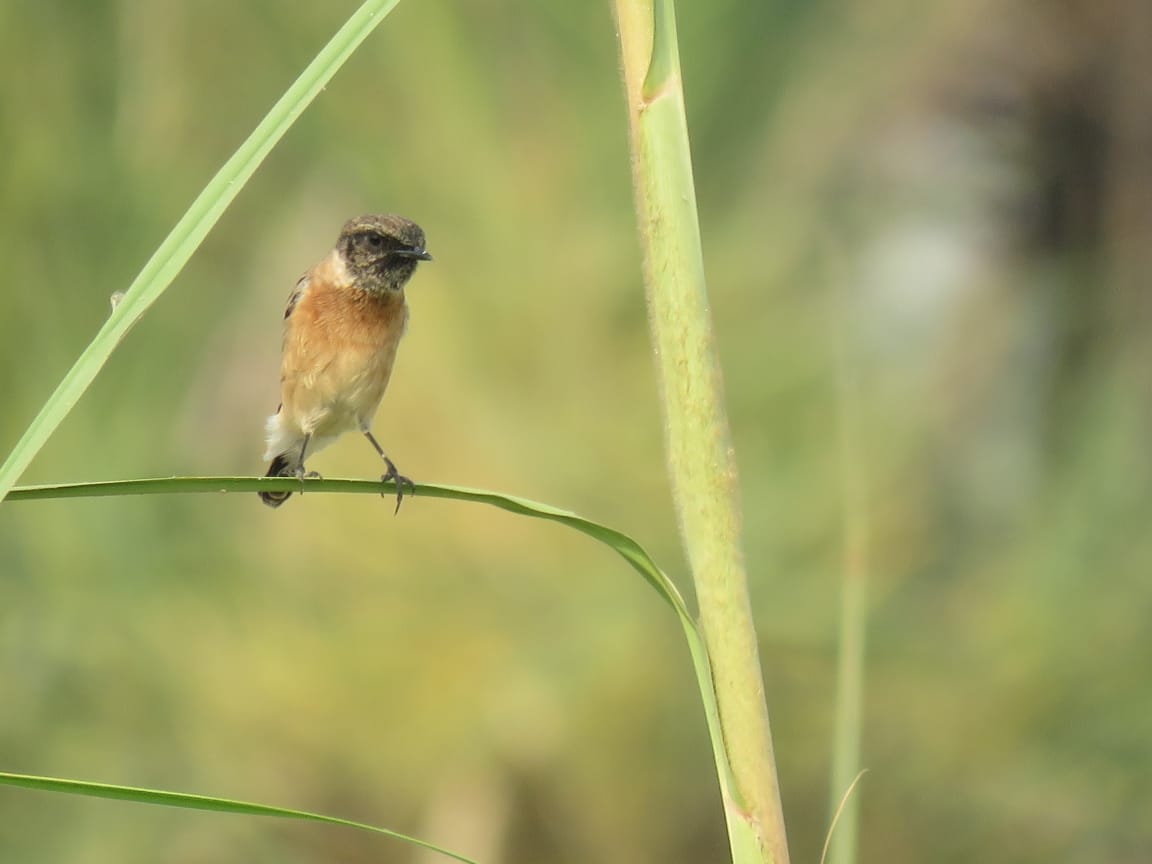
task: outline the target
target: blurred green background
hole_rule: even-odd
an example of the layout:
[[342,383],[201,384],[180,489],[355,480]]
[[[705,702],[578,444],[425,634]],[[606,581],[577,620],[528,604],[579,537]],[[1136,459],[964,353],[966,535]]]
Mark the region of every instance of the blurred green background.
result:
[[[707,270],[743,487],[750,571],[793,861],[816,862],[826,828],[846,470],[868,490],[847,519],[867,523],[871,602],[861,819],[862,861],[1147,861],[1152,853],[1152,342],[1152,52],[1152,7],[1134,2],[711,2],[678,9]],[[571,532],[474,506],[414,499],[400,512],[365,496],[311,495],[273,512],[248,495],[12,503],[0,510],[0,769],[193,791],[315,810],[417,833],[488,862],[690,862],[726,860],[723,818],[691,667],[672,613],[613,555]],[[364,212],[397,211],[423,224],[435,257],[409,289],[413,320],[375,430],[402,470],[417,479],[499,489],[574,509],[634,534],[688,591],[668,494],[633,219],[625,120],[608,3],[402,2],[289,134],[37,459],[23,482],[262,472],[262,419],[275,408],[281,309],[295,278],[329,249],[344,218]],[[0,449],[6,453],[181,212],[355,4],[45,2],[0,4],[0,292]],[[426,862],[432,857],[391,841],[336,829],[0,790],[0,860],[18,862]],[[328,476],[374,476],[377,457],[353,435],[311,465]]]

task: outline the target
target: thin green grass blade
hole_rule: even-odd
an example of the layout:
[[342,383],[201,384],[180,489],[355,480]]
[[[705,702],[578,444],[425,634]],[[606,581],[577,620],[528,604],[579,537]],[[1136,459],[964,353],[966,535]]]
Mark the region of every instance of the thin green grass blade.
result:
[[0,501],[6,495],[94,379],[120,341],[177,276],[207,234],[279,140],[366,37],[400,0],[366,0],[278,101],[245,142],[211,180],[144,267],[101,328],[34,419],[0,469]]
[[860,796],[849,794],[861,777],[861,755],[868,621],[868,589],[871,573],[871,523],[866,414],[864,407],[866,379],[859,351],[853,340],[852,304],[843,286],[833,297],[832,319],[835,325],[835,355],[839,432],[841,495],[841,516],[843,528],[842,575],[836,689],[829,810],[832,820],[826,845],[826,858],[829,864],[855,864],[858,857]]
[[[527,499],[488,491],[441,484],[417,484],[412,497],[454,500],[486,504],[519,515],[560,523],[576,530],[602,543],[622,557],[675,610],[685,635],[701,695],[723,795],[726,801],[734,801],[735,788],[731,770],[724,756],[718,710],[707,649],[698,627],[678,589],[642,546],[627,534],[574,513]],[[249,493],[261,491],[301,491],[301,484],[308,493],[351,493],[393,496],[397,487],[391,482],[335,478],[312,479],[231,477],[174,477],[18,487],[10,492],[7,500],[12,502],[49,499],[197,493]],[[755,834],[742,826],[736,826],[734,844],[743,848],[742,856],[735,861],[754,861],[751,856],[758,847]]]
[[[394,496],[396,489],[394,482],[333,478],[306,479],[254,477],[172,477],[65,484],[54,484],[19,487],[10,491],[6,501],[21,501],[45,499],[112,497],[139,495],[276,491],[292,491],[350,493]],[[483,503],[514,513],[564,524],[598,540],[618,553],[685,619],[692,620],[680,591],[638,542],[624,533],[571,512],[527,499],[481,490],[443,484],[416,484],[412,497],[457,500]]]
[[222,798],[92,782],[0,772],[0,784],[29,789],[171,807],[237,814],[275,817],[339,825],[380,834],[431,850],[466,864],[478,864],[474,860],[426,841],[388,829],[344,819],[307,812]]

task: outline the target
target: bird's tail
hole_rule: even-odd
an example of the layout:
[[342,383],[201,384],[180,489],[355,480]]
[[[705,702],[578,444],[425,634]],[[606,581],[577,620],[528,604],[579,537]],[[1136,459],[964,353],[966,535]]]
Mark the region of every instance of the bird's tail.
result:
[[[295,476],[295,467],[286,454],[282,453],[274,457],[265,476],[270,477],[288,477]],[[289,491],[263,491],[258,493],[264,504],[274,508],[278,507],[286,501],[293,493]]]

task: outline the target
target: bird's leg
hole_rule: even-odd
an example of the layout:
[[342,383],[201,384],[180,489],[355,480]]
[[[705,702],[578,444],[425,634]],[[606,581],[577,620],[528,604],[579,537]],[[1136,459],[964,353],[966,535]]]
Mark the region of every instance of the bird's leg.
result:
[[[304,479],[323,479],[321,475],[315,471],[305,471],[304,463],[304,459],[311,436],[311,432],[305,435],[301,448],[300,457],[294,472],[297,479],[301,481],[302,487]],[[303,487],[300,493],[303,494]]]
[[404,495],[404,487],[408,486],[412,494],[415,495],[415,484],[406,476],[399,474],[394,464],[387,456],[369,429],[365,428],[362,431],[387,466],[387,471],[381,478],[382,482],[394,481],[397,489],[397,502],[395,512],[397,514]]

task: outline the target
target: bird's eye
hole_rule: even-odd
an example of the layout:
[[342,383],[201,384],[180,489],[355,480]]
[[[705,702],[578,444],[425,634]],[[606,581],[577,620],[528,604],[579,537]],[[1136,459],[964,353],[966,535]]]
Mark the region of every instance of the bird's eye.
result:
[[380,248],[383,244],[383,238],[377,234],[369,234],[367,237],[367,241],[370,246],[374,248]]

